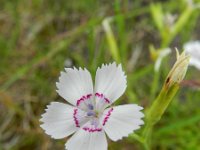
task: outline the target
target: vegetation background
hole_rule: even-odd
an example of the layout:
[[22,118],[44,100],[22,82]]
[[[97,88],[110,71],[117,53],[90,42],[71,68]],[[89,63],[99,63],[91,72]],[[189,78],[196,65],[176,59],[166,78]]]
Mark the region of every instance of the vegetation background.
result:
[[[181,51],[184,43],[191,40],[196,40],[200,39],[200,8],[200,1],[182,0],[114,0],[110,1],[106,0],[79,0],[75,1],[63,0],[0,0],[0,150],[42,150],[63,149],[66,139],[60,140],[54,140],[45,134],[39,126],[40,124],[39,119],[45,108],[52,101],[64,101],[56,92],[55,82],[57,81],[61,70],[65,67],[79,66],[89,68],[94,78],[96,68],[103,63],[107,63],[115,61],[122,64],[125,71],[128,76],[128,87],[125,93],[117,103],[137,103],[147,110],[158,93],[175,59],[175,46]],[[153,143],[152,145],[154,150],[200,150],[200,91],[199,93],[200,72],[193,67],[189,67],[185,81],[182,84],[182,88],[171,103],[164,116],[154,130],[152,139]],[[117,142],[113,142],[109,141],[109,150],[143,150],[142,146],[135,137],[130,135],[129,137]],[[158,54],[162,49],[168,47],[172,48],[172,52],[169,56],[165,57],[158,72],[154,71],[154,64]]]

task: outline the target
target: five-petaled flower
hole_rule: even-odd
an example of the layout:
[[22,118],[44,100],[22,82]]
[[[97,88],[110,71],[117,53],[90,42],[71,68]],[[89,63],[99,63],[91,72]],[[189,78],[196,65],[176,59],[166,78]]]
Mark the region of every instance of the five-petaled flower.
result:
[[126,76],[123,71],[121,65],[116,65],[116,62],[108,65],[102,65],[102,67],[97,69],[95,80],[95,85],[93,89],[93,84],[92,79],[90,73],[86,69],[66,68],[66,72],[61,72],[61,76],[59,78],[59,82],[56,83],[58,89],[57,91],[59,95],[68,101],[71,105],[58,102],[53,102],[47,106],[46,112],[42,116],[41,121],[44,123],[40,126],[45,130],[45,132],[53,138],[58,139],[66,137],[76,132],[68,141],[65,146],[68,150],[107,150],[107,142],[105,132],[111,140],[116,141],[126,136],[134,131],[134,130],[139,129],[143,122],[141,119],[144,116],[142,112],[140,112],[143,108],[135,104],[128,104],[120,106],[111,106],[124,92],[126,88]]

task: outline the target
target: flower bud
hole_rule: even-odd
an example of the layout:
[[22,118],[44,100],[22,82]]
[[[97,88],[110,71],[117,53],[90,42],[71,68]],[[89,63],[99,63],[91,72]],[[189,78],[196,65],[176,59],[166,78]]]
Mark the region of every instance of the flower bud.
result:
[[168,87],[170,87],[176,83],[178,83],[179,84],[183,79],[184,78],[188,67],[190,56],[185,54],[185,51],[183,51],[180,55],[179,52],[176,48],[176,57],[177,59],[174,65],[170,71],[167,77],[165,84]]

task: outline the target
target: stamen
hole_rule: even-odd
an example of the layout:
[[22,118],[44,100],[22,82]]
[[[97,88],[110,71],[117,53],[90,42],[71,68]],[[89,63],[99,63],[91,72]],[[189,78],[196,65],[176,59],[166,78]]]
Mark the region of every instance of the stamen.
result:
[[94,108],[95,107],[91,104],[88,104],[88,108],[89,110],[93,110]]
[[92,121],[91,119],[91,125],[95,126],[95,128],[97,128],[99,124],[98,120],[97,119],[93,119]]
[[88,113],[87,111],[87,116],[95,116],[97,114],[93,111],[89,111]]

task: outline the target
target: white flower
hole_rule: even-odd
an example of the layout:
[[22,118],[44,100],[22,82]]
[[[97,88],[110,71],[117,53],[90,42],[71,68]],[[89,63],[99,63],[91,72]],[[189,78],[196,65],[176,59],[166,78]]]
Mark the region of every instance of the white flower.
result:
[[200,70],[200,41],[191,41],[193,42],[189,42],[184,45],[184,49],[186,53],[190,55],[190,60],[189,64],[194,66],[198,69]]
[[134,130],[139,129],[143,122],[141,119],[144,116],[142,112],[140,112],[143,108],[135,104],[128,104],[121,106],[111,106],[124,92],[126,88],[126,77],[122,69],[121,65],[116,65],[116,62],[108,65],[102,65],[102,67],[97,69],[94,90],[91,76],[87,69],[65,68],[66,72],[61,72],[61,76],[59,78],[59,82],[56,83],[58,89],[57,91],[59,95],[68,101],[72,105],[57,102],[53,102],[47,106],[46,112],[42,116],[41,121],[44,123],[40,126],[45,130],[45,132],[53,138],[60,139],[68,136],[76,132],[68,141],[65,145],[66,149],[71,150],[107,150],[107,142],[105,132],[109,138],[114,141],[121,139],[134,131]]

